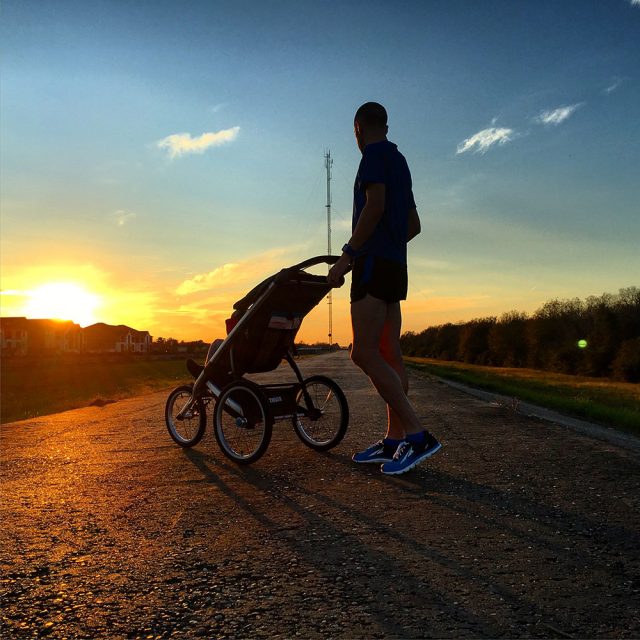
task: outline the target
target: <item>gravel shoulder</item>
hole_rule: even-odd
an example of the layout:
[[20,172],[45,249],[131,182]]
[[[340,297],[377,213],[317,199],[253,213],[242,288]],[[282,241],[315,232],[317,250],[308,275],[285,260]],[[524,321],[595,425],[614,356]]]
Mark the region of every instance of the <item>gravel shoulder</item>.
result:
[[[383,433],[386,409],[364,376],[342,352],[300,360],[304,373],[330,375],[346,390],[352,421],[343,444],[323,455],[304,447],[287,423],[276,424],[271,445],[263,458],[249,468],[238,468],[220,453],[210,428],[199,446],[185,452],[173,443],[165,430],[163,414],[166,392],[4,425],[1,432],[0,636],[4,638],[451,638],[634,638],[640,636],[640,453],[464,394],[432,378],[411,375],[411,397],[424,421],[444,443],[443,451],[407,475],[385,478],[375,465],[353,465],[350,454]],[[284,381],[292,378],[285,367],[260,379]]]

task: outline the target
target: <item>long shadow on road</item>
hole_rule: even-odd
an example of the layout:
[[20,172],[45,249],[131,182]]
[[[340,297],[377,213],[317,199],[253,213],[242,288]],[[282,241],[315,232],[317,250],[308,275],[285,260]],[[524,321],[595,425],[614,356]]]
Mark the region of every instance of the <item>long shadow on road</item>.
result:
[[[404,536],[394,534],[383,527],[393,542],[401,546],[394,555],[366,544],[348,527],[355,522],[371,529],[380,530],[382,524],[362,511],[352,510],[347,519],[336,520],[308,507],[299,500],[301,495],[313,496],[337,513],[344,514],[345,506],[318,492],[310,492],[306,490],[282,493],[280,478],[267,471],[251,467],[239,469],[216,459],[216,464],[245,484],[248,490],[261,493],[266,499],[264,508],[258,510],[254,501],[250,504],[212,469],[207,455],[192,450],[185,453],[208,481],[214,483],[258,522],[271,531],[286,534],[277,536],[289,549],[310,564],[329,582],[334,583],[340,568],[345,567],[351,601],[364,606],[387,636],[404,638],[415,637],[416,611],[421,618],[429,613],[424,606],[428,601],[430,607],[437,607],[447,617],[472,628],[485,637],[496,637],[502,634],[498,626],[453,603],[447,594],[439,590],[432,584],[411,574],[402,560],[403,554],[402,547],[410,545],[413,553],[424,557],[437,558],[429,549]],[[303,520],[304,526],[282,532],[282,524],[269,515],[269,511],[285,506]],[[419,618],[419,628],[429,624],[428,620]],[[408,618],[414,620],[414,626],[409,628],[405,625]],[[442,563],[456,564],[441,558]]]
[[[605,584],[622,585],[628,561],[640,544],[639,531],[605,521],[429,468],[390,480],[371,467],[360,468],[359,476],[366,482],[370,496],[316,489],[284,479],[281,472],[255,467],[241,468],[192,449],[184,454],[209,481],[292,552],[309,564],[333,586],[339,574],[347,578],[350,603],[365,609],[375,622],[375,626],[391,637],[412,637],[454,632],[494,638],[517,629],[520,635],[535,623],[538,634],[565,637],[581,625],[574,610],[563,611],[554,597],[554,589],[561,592],[567,580],[584,580],[587,589],[594,570],[604,589]],[[439,529],[446,538],[448,520],[433,523],[411,522],[411,513],[426,509],[448,514],[451,519],[468,523],[461,549],[454,538],[449,548],[427,543],[425,528]],[[540,564],[552,564],[550,581],[529,590],[515,589],[508,561],[518,560],[534,581]],[[594,625],[607,623],[606,607],[596,591],[584,595],[584,604]],[[345,470],[333,473],[349,482],[346,470],[353,474],[353,463],[344,454],[328,453],[325,461]],[[440,589],[437,575],[450,575],[458,591],[469,591],[478,603],[462,602],[452,594],[450,585]],[[335,600],[335,608],[344,605],[347,591],[337,588],[326,596]],[[275,514],[294,513],[303,524],[289,527]],[[597,561],[602,550],[620,559],[606,563]],[[437,628],[432,628],[434,610],[438,612]],[[402,501],[402,508],[394,508],[390,501]],[[469,541],[477,530],[479,542]],[[248,501],[243,495],[259,496]],[[469,550],[478,557],[469,558]]]

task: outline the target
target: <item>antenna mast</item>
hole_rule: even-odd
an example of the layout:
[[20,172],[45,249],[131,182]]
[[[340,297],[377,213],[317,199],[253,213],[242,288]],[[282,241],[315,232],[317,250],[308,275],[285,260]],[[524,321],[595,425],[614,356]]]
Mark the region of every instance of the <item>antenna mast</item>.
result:
[[[327,254],[332,255],[331,238],[331,190],[330,186],[331,178],[331,169],[333,162],[330,154],[330,150],[326,150],[324,157],[325,161],[327,192],[327,202],[326,206],[327,214]],[[331,351],[332,345],[332,291],[330,290],[327,297],[328,302],[329,314],[328,336],[329,338],[329,348]]]

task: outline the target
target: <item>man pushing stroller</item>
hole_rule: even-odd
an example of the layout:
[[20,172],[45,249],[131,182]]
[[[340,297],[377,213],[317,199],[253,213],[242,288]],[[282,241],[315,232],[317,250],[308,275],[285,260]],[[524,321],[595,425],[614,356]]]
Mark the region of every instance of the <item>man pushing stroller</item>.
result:
[[382,463],[381,469],[384,474],[400,474],[406,472],[438,451],[442,446],[435,437],[422,426],[407,396],[408,378],[404,367],[400,345],[401,319],[400,301],[407,298],[407,243],[420,232],[420,223],[412,191],[411,175],[405,159],[394,144],[387,140],[387,113],[383,106],[373,101],[359,107],[354,120],[354,130],[357,143],[362,155],[354,187],[354,201],[351,239],[343,247],[341,257],[328,274],[329,285],[338,286],[342,277],[351,266],[352,272],[351,297],[351,314],[353,330],[352,360],[366,373],[387,405],[388,421],[386,437],[354,455],[353,461],[359,463]]
[[[383,473],[392,475],[405,473],[438,451],[442,445],[420,422],[407,396],[408,382],[400,345],[401,317],[400,301],[406,299],[408,282],[407,273],[407,243],[420,232],[420,222],[413,195],[411,176],[406,160],[394,144],[387,140],[387,112],[381,104],[369,102],[359,107],[354,120],[355,137],[362,156],[354,187],[352,235],[339,258],[328,256],[314,259],[287,269],[264,281],[234,306],[236,311],[230,322],[240,320],[240,325],[231,329],[227,339],[213,344],[204,368],[191,360],[187,367],[197,380],[190,402],[199,395],[208,378],[216,381],[216,387],[211,387],[217,398],[222,384],[233,384],[245,372],[269,371],[275,368],[284,356],[297,371],[289,351],[302,318],[316,305],[325,293],[322,288],[342,286],[344,274],[351,268],[351,314],[353,330],[352,360],[366,373],[387,405],[388,421],[385,437],[352,456],[355,463],[379,463]],[[280,301],[271,309],[267,304],[267,314],[256,327],[247,343],[235,345],[233,335],[245,320],[241,318],[251,306],[252,314],[271,288],[293,277],[292,283],[296,284],[301,268],[320,262],[334,264],[326,278],[307,275],[305,287],[297,291],[282,291]],[[347,425],[348,410],[341,391],[331,388],[327,397],[338,397],[342,408],[338,431],[323,443],[302,433],[301,438],[309,447],[326,449],[340,442]],[[280,317],[279,312],[310,288],[317,291],[302,295],[304,304],[290,317]],[[299,415],[317,422],[324,413],[307,400],[307,409],[298,404]],[[254,461],[262,452],[258,451],[246,456],[233,457],[238,462]],[[275,336],[270,348],[264,348],[265,329]],[[296,372],[305,399],[309,399],[304,380]],[[232,357],[234,347],[245,357]],[[223,403],[217,415],[219,420],[227,405]],[[238,403],[234,398],[225,396],[227,404]],[[187,413],[185,408],[178,415],[179,420]],[[170,430],[176,425],[169,420]]]

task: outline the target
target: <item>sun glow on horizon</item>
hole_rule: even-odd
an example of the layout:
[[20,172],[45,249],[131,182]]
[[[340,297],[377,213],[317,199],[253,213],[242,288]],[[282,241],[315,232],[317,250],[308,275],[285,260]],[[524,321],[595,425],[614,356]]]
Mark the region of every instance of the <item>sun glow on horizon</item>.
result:
[[50,283],[38,287],[29,292],[27,301],[24,307],[24,315],[29,318],[45,318],[61,320],[70,320],[84,327],[96,322],[95,310],[101,305],[101,298],[97,295],[89,292],[80,285],[66,282]]

